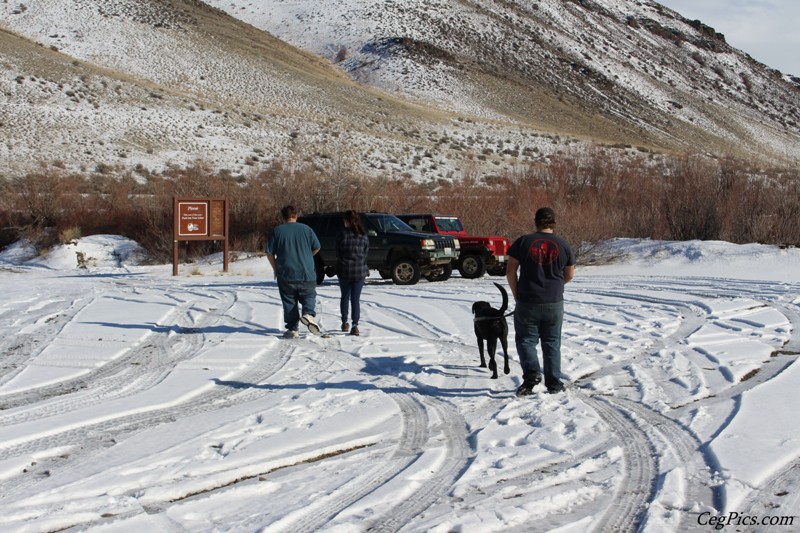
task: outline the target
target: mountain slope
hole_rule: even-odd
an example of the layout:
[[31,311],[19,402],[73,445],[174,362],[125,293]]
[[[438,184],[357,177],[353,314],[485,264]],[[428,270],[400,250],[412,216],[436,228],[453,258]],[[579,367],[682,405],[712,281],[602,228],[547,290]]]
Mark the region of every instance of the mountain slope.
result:
[[0,160],[11,175],[29,170],[41,160],[91,170],[99,166],[160,168],[200,158],[238,173],[275,159],[298,158],[324,162],[344,153],[365,173],[399,175],[432,180],[458,176],[466,159],[477,158],[491,174],[512,169],[520,161],[542,158],[567,146],[610,145],[625,153],[640,148],[669,152],[703,151],[797,162],[800,91],[788,79],[734,50],[709,28],[683,19],[655,3],[620,0],[527,2],[446,0],[420,2],[332,0],[323,3],[307,1],[179,0],[45,0],[33,3],[0,3],[0,90],[2,106]]
[[149,168],[201,158],[223,168],[246,170],[245,161],[290,156],[293,150],[309,157],[308,147],[339,143],[337,137],[345,130],[354,141],[362,138],[377,146],[394,142],[394,129],[417,128],[431,118],[435,128],[441,128],[441,114],[420,109],[361,87],[327,62],[292,47],[199,2],[170,1],[136,2],[93,2],[77,0],[41,2],[16,15],[3,3],[4,21],[15,23],[15,31],[39,38],[45,46],[36,46],[18,35],[2,31],[3,73],[0,82],[6,119],[0,127],[8,140],[0,149],[0,158],[20,172],[37,161],[63,161],[67,167],[80,160],[84,165],[142,164]]
[[800,93],[788,79],[727,45],[722,35],[698,21],[690,21],[655,2],[627,0],[545,0],[522,2],[499,0],[437,0],[413,2],[334,0],[322,3],[311,0],[255,3],[244,0],[211,0],[207,2],[301,47],[336,61],[361,82],[444,105],[457,111],[509,118],[540,128],[621,143],[636,138],[664,149],[688,150],[701,146],[715,152],[767,153],[792,158],[797,149]]

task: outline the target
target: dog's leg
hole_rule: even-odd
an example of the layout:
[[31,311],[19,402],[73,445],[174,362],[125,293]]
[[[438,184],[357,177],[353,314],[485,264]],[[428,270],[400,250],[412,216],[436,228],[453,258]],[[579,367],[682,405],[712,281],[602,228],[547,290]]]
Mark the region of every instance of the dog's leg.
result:
[[487,366],[484,353],[483,339],[479,337],[477,339],[477,343],[479,348],[480,360],[480,367],[484,368]]
[[487,349],[489,357],[489,368],[492,372],[491,379],[497,379],[498,377],[497,366],[495,357],[496,353],[497,343],[497,338],[488,338],[487,341]]
[[502,347],[504,354],[504,373],[509,375],[510,371],[507,338],[504,336],[500,338]]

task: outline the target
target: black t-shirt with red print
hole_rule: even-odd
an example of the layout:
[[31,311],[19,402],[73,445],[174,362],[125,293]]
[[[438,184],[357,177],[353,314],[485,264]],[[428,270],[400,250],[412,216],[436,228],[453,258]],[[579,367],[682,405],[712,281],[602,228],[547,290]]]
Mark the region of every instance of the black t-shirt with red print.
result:
[[517,299],[524,302],[533,303],[555,303],[563,300],[564,287],[565,283],[564,276],[565,267],[575,265],[575,257],[568,243],[562,238],[552,233],[537,232],[519,237],[509,249],[508,255],[520,261],[520,270],[517,288]]

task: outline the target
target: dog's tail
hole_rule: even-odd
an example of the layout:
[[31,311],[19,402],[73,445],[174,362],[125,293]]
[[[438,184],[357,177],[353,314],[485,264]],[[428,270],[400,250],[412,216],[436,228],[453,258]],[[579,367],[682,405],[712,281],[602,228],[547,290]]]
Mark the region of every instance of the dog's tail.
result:
[[499,311],[501,315],[507,310],[509,301],[508,302],[508,297],[507,292],[503,286],[495,282],[494,284],[498,287],[502,295],[502,305]]

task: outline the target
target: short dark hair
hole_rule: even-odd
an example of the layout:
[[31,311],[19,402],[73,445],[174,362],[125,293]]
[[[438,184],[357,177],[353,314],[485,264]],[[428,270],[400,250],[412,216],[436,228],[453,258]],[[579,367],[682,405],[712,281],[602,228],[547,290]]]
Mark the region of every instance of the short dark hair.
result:
[[534,221],[537,229],[551,229],[555,227],[556,223],[556,218],[554,210],[548,207],[542,207],[536,211]]
[[291,205],[287,205],[281,209],[281,214],[283,221],[287,221],[293,218],[297,217],[298,213],[297,209]]

